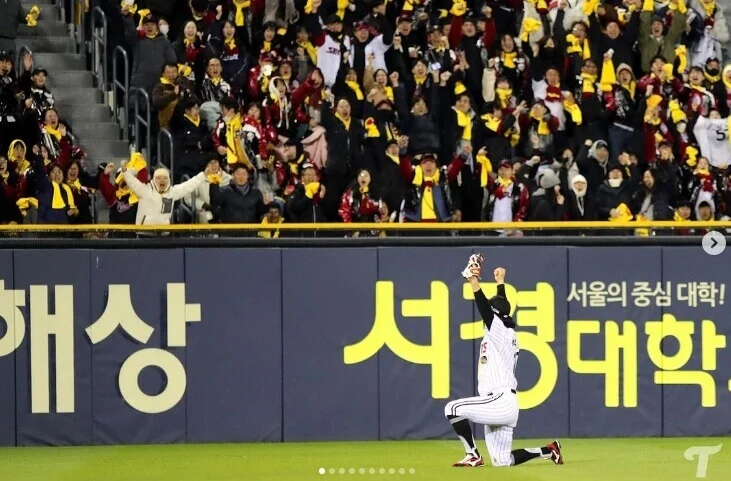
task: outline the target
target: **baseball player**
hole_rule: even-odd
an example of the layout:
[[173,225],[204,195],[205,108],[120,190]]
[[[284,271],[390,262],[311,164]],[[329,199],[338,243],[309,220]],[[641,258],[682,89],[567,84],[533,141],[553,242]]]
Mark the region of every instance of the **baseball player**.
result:
[[471,283],[476,304],[485,326],[485,334],[480,345],[478,372],[478,396],[451,401],[445,406],[445,414],[464,446],[467,455],[453,467],[484,467],[483,459],[476,447],[471,428],[470,422],[485,425],[485,438],[492,465],[497,467],[518,465],[535,458],[550,459],[556,464],[563,464],[560,443],[556,440],[544,447],[511,450],[513,431],[519,418],[519,408],[516,394],[517,382],[515,375],[519,350],[515,332],[515,323],[509,314],[511,307],[506,295],[504,285],[505,269],[499,267],[494,270],[494,278],[498,285],[497,295],[488,300],[482,291],[479,282],[484,257],[478,254],[471,256],[462,276]]

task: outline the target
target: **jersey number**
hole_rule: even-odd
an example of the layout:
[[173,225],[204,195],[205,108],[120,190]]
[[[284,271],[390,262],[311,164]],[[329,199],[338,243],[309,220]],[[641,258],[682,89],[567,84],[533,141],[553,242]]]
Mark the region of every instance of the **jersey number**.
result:
[[724,141],[726,140],[728,136],[728,132],[724,130],[717,130],[716,133],[716,140],[720,142],[720,141]]

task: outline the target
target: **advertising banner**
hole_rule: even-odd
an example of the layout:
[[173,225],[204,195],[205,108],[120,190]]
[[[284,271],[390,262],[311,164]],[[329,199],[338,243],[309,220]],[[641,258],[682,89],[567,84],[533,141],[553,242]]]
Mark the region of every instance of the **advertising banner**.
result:
[[506,267],[506,290],[518,328],[518,399],[521,410],[515,437],[721,436],[731,434],[731,386],[725,366],[731,365],[726,283],[731,257],[706,255],[700,247],[511,247],[406,247],[352,248],[105,250],[19,250],[0,253],[0,446],[63,445],[453,438],[443,407],[450,400],[477,395],[478,350],[485,331],[470,285],[459,275],[473,251],[487,258],[480,285],[489,298],[497,292],[491,269]]

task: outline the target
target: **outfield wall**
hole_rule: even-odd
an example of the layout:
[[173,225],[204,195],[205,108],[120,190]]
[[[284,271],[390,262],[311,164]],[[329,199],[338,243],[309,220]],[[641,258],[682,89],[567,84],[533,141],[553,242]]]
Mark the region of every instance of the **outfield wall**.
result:
[[[110,250],[0,250],[0,445],[41,445],[269,441],[413,439],[449,437],[451,428],[442,416],[446,400],[475,394],[476,347],[482,331],[470,294],[459,274],[472,249],[449,247]],[[522,409],[516,435],[523,437],[567,437],[719,435],[731,434],[731,346],[726,347],[731,328],[726,280],[731,267],[729,254],[710,257],[699,247],[491,247],[479,248],[489,264],[508,268],[508,292],[519,326],[519,399]],[[496,285],[486,282],[484,288],[493,293]]]

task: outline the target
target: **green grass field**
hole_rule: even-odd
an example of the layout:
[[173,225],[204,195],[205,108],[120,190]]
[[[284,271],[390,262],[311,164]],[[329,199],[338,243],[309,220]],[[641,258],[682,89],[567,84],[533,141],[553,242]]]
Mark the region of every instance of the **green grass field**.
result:
[[[352,479],[433,481],[478,479],[536,481],[561,480],[613,481],[636,480],[648,481],[696,479],[696,461],[687,461],[683,454],[690,445],[712,446],[728,442],[718,454],[710,456],[706,480],[728,480],[731,472],[731,441],[724,438],[672,438],[668,439],[562,439],[565,464],[557,467],[552,462],[538,459],[517,467],[501,468],[455,469],[449,465],[463,456],[459,441],[251,444],[91,447],[73,448],[0,448],[0,480],[7,481],[289,481]],[[547,440],[515,440],[514,447],[544,445]],[[484,452],[484,441],[478,441],[478,447]],[[325,474],[319,474],[320,468],[326,468]],[[329,468],[335,469],[335,474],[329,474]],[[338,474],[342,467],[346,474]],[[368,474],[372,467],[376,474]],[[378,474],[382,467],[386,474]],[[389,475],[390,467],[396,471]],[[358,474],[363,467],[365,474]]]

